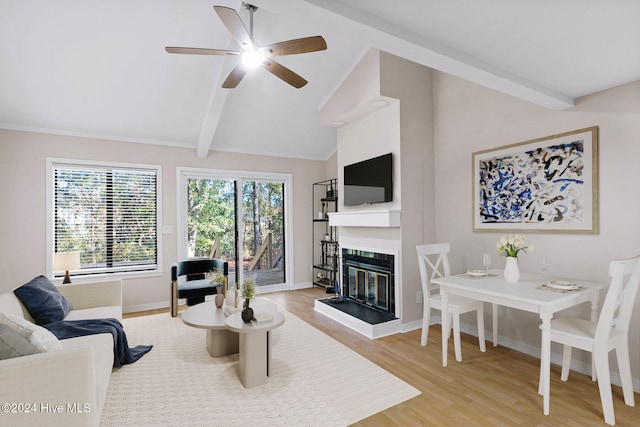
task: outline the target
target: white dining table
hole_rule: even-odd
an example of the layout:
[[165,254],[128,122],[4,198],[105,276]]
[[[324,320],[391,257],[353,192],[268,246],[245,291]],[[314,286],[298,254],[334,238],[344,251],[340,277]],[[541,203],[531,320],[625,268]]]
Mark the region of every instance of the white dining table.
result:
[[[570,278],[552,277],[540,274],[522,273],[517,283],[510,283],[505,281],[501,270],[490,270],[488,276],[482,277],[474,277],[467,274],[461,274],[432,279],[432,283],[439,285],[442,298],[442,360],[443,366],[447,366],[448,343],[449,317],[447,305],[448,295],[459,295],[495,304],[539,314],[541,322],[539,327],[541,331],[541,359],[539,385],[538,393],[543,395],[543,411],[545,415],[549,415],[550,377],[550,351],[551,347],[550,332],[550,323],[554,313],[588,301],[591,301],[591,320],[597,320],[600,289],[604,288],[606,284],[590,281],[574,280]],[[568,291],[560,291],[542,286],[552,280],[559,280],[578,284],[581,289]]]

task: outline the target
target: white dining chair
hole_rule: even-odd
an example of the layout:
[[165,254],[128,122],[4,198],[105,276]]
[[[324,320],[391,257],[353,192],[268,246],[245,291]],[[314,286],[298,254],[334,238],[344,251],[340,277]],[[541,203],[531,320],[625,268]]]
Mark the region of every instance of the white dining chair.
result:
[[[449,243],[440,243],[436,244],[416,245],[421,279],[423,300],[423,314],[421,343],[422,347],[427,345],[431,308],[442,311],[442,299],[438,291],[440,287],[431,283],[434,278],[447,276],[451,275],[448,257],[450,247]],[[456,360],[460,362],[462,360],[460,339],[460,314],[477,311],[477,321],[479,344],[481,352],[486,352],[484,324],[484,309],[483,302],[464,297],[453,295],[448,295],[448,309],[451,316],[451,321],[454,337],[454,345]],[[446,333],[450,336],[451,327]]]
[[561,376],[562,381],[567,381],[570,369],[572,347],[591,352],[594,369],[592,379],[598,383],[605,422],[611,425],[615,425],[615,420],[610,378],[608,353],[615,348],[625,404],[629,406],[635,406],[629,355],[628,340],[630,322],[640,280],[640,256],[629,259],[611,261],[609,268],[610,284],[598,320],[594,321],[564,317],[559,317],[551,321],[550,340],[563,344],[563,356]]

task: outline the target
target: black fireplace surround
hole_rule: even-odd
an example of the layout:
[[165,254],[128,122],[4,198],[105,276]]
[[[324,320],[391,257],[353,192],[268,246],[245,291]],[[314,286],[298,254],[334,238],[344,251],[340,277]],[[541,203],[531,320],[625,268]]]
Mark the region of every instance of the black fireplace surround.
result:
[[394,255],[352,249],[342,248],[343,284],[342,294],[344,298],[375,310],[395,316],[394,279]]

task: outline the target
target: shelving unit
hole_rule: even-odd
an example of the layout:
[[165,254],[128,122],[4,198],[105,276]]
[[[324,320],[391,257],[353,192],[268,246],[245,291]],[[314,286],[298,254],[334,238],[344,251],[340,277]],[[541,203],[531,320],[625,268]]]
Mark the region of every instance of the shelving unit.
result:
[[338,257],[339,253],[337,231],[336,227],[329,226],[328,213],[336,212],[338,199],[337,192],[337,179],[330,179],[312,184],[313,204],[313,232],[312,237],[313,247],[312,251],[313,261],[313,285],[325,287],[329,292],[333,292],[338,279]]

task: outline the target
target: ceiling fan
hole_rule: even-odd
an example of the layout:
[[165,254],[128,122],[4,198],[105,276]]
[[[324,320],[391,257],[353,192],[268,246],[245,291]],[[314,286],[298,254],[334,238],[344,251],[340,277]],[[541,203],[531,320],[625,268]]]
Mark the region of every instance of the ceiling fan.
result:
[[261,65],[268,71],[285,82],[297,88],[301,88],[309,82],[286,67],[273,60],[272,57],[278,56],[313,52],[327,49],[326,42],[322,36],[305,37],[281,42],[258,48],[253,38],[253,14],[258,7],[243,2],[243,6],[250,12],[250,31],[248,32],[236,10],[228,7],[220,6],[214,6],[215,11],[233,38],[243,50],[239,51],[216,49],[180,47],[165,47],[167,53],[206,55],[236,55],[241,56],[241,61],[230,73],[222,85],[223,88],[235,88],[249,70]]

